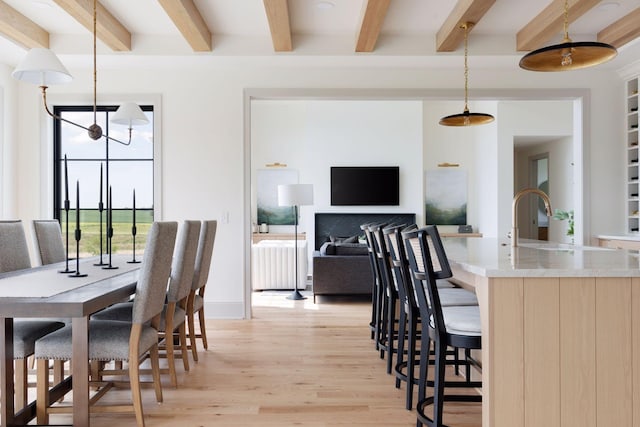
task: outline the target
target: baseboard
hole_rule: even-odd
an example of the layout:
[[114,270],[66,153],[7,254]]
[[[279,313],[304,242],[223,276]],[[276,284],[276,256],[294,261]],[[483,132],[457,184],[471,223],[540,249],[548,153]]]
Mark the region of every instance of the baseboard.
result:
[[245,318],[244,309],[244,304],[241,302],[205,302],[205,315],[207,319],[241,319]]

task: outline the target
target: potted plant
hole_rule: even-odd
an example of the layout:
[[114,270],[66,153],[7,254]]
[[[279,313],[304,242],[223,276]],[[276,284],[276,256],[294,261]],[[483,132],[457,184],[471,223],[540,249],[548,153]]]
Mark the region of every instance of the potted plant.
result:
[[562,220],[567,220],[568,224],[568,228],[565,234],[571,238],[571,243],[574,244],[574,211],[572,210],[567,211],[559,209],[555,209],[553,216],[553,219],[559,220],[564,221]]

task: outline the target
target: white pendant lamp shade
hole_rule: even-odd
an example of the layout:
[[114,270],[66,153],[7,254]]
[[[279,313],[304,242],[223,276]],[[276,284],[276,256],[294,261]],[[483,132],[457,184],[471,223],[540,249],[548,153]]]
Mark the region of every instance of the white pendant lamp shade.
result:
[[278,185],[278,202],[279,206],[294,206],[309,205],[313,204],[313,184],[287,184],[285,185]]
[[139,106],[135,103],[131,102],[128,102],[121,105],[112,117],[111,122],[117,124],[125,125],[130,128],[133,126],[138,126],[148,124],[149,120]]
[[58,84],[68,83],[72,81],[72,76],[52,51],[45,48],[33,48],[27,54],[12,73],[12,77],[18,80],[43,86]]

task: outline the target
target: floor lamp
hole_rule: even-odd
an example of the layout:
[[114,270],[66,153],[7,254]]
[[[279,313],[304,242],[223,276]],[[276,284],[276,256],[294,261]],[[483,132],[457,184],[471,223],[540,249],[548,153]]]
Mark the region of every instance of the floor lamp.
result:
[[293,292],[286,299],[298,300],[305,299],[305,297],[298,290],[298,256],[297,233],[299,206],[304,205],[313,205],[313,186],[310,184],[288,184],[286,185],[278,185],[278,202],[279,206],[293,206],[295,215],[294,238],[295,282],[295,287]]

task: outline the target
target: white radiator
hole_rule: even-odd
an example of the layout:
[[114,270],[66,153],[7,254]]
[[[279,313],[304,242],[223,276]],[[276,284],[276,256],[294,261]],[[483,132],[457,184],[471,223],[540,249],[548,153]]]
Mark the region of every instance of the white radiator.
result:
[[[255,290],[270,289],[294,289],[295,285],[295,270],[294,241],[284,240],[264,240],[252,245],[252,287]],[[307,266],[307,258],[306,241],[298,240],[298,289],[302,289],[306,286]]]

